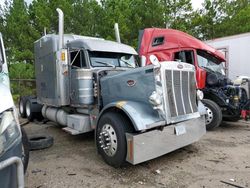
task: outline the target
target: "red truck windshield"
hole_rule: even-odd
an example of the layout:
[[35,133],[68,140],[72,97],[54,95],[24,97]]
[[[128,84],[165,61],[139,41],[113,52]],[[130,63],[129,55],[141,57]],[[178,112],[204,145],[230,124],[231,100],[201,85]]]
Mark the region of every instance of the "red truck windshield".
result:
[[213,72],[217,72],[221,74],[225,75],[225,71],[224,69],[223,62],[222,62],[218,59],[212,55],[211,55],[208,53],[202,50],[197,50],[197,58],[199,67],[209,70]]

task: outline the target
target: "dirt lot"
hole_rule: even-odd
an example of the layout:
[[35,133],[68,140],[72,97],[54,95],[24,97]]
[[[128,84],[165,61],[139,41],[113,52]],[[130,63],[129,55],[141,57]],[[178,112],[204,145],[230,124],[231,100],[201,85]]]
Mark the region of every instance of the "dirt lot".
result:
[[51,148],[43,150],[31,152],[29,166],[26,175],[26,187],[43,188],[47,187],[51,188],[76,187],[103,187],[107,188],[114,187],[209,187],[234,187],[221,182],[222,181],[228,182],[243,187],[250,187],[250,123],[243,122],[227,123],[213,131],[209,132],[198,142],[184,148],[145,163],[134,166],[131,165],[121,169],[115,169],[105,164],[99,155],[97,155],[94,144],[94,136],[92,133],[78,136],[72,136],[62,131],[60,127],[56,126],[51,123],[45,125],[32,123],[25,126],[28,134],[41,133],[52,135],[54,138],[54,144]]

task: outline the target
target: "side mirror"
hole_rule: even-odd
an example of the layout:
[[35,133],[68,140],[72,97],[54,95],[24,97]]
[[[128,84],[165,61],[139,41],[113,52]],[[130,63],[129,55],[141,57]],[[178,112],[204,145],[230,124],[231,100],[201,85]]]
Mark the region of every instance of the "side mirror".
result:
[[158,59],[155,55],[150,55],[150,62],[155,66],[160,66],[160,63]]

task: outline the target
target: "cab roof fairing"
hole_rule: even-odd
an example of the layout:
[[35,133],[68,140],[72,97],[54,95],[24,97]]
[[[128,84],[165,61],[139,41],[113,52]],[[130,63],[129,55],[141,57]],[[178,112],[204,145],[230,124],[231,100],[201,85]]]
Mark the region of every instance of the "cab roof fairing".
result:
[[72,41],[67,44],[69,46],[86,49],[90,51],[107,52],[121,53],[126,54],[137,55],[137,53],[133,47],[123,44],[120,43],[107,40],[103,40],[87,39],[78,39]]
[[[172,29],[149,28],[145,28],[141,36],[139,47],[139,56],[146,55],[149,53],[151,54],[154,52],[164,51],[164,50],[188,48],[198,49],[206,51],[211,54],[218,58],[221,62],[225,62],[226,60],[223,54],[217,50],[192,36],[184,32]],[[152,46],[153,40],[156,37],[164,37],[164,42],[162,45]]]
[[[127,45],[112,41],[103,39],[104,38],[99,38],[84,36],[69,34],[65,34],[64,37],[65,44],[64,47],[84,48],[91,51],[109,52],[120,53],[135,55],[138,55],[136,51],[133,47]],[[59,40],[59,36],[55,34],[49,34],[44,36],[35,42],[36,43],[40,41],[41,40],[45,41],[50,38],[54,38],[57,42]]]

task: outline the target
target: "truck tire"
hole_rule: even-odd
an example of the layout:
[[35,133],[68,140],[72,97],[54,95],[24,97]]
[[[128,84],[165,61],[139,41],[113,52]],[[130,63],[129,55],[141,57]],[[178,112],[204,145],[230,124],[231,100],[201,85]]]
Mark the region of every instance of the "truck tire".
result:
[[35,97],[30,97],[29,99],[28,97],[25,107],[27,119],[30,121],[34,121],[32,120],[36,119],[40,121],[43,119],[42,112],[41,114],[42,105],[38,104]]
[[29,98],[28,96],[21,96],[19,100],[19,113],[22,118],[26,118],[27,117],[26,112],[26,103]]
[[31,150],[39,150],[51,147],[53,144],[54,140],[52,136],[46,135],[31,135],[33,136],[29,136],[30,151]]
[[217,127],[221,124],[222,120],[222,112],[219,106],[214,102],[208,99],[203,99],[202,101],[206,108],[207,112],[206,116],[205,114],[206,128],[208,130],[210,130]]
[[28,139],[27,135],[24,129],[22,128],[21,127],[22,139],[22,158],[21,158],[23,163],[24,169],[24,174],[26,171],[28,166],[29,158],[30,145]]
[[28,99],[26,103],[25,108],[27,118],[29,121],[33,121],[35,117],[35,112],[34,114],[33,106],[31,100]]
[[115,112],[108,112],[103,115],[102,116],[99,121],[98,124],[96,135],[96,142],[98,151],[106,163],[116,168],[124,165],[126,161],[127,149],[126,132],[131,132],[131,126],[129,122],[122,114]]

